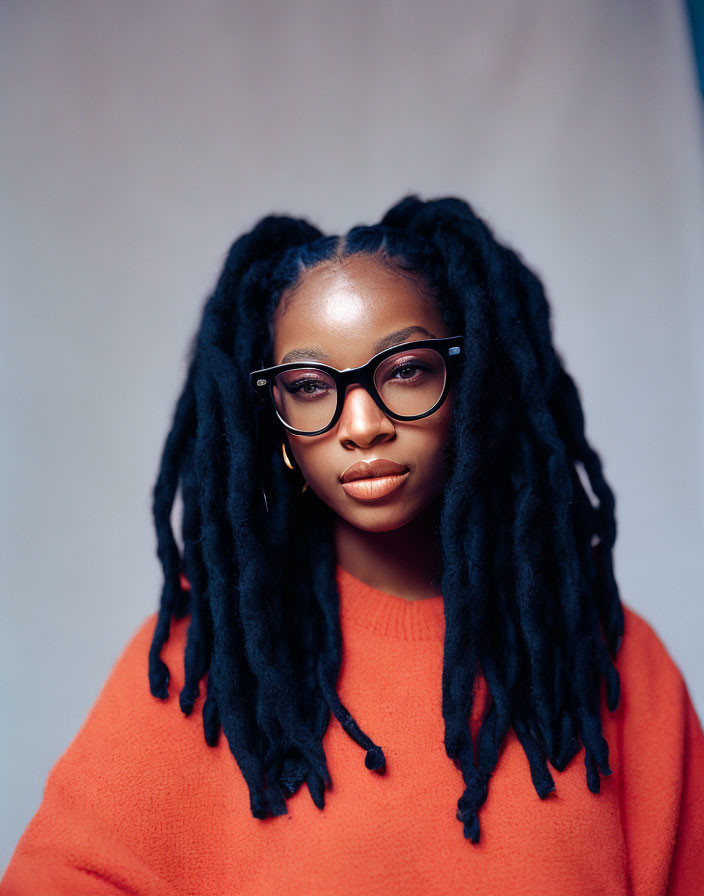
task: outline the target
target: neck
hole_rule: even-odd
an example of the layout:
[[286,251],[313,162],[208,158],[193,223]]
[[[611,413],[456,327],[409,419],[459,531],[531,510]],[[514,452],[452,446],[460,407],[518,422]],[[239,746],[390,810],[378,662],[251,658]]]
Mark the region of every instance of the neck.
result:
[[372,532],[357,528],[340,517],[335,518],[335,543],[338,563],[352,575],[374,588],[412,601],[426,598],[439,594],[439,578],[441,571],[441,553],[438,532],[440,500],[436,500],[405,526],[388,531]]

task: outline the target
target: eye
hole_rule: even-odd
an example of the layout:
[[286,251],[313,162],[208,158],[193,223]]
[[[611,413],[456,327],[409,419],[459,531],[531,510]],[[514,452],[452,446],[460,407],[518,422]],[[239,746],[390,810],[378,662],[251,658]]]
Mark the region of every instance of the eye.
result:
[[400,366],[395,369],[394,374],[400,374],[402,378],[409,378],[402,374],[410,372],[411,377],[413,373],[417,368],[418,370],[417,365],[408,363]]
[[431,369],[427,366],[415,360],[410,360],[398,364],[390,371],[390,375],[394,378],[405,380],[410,380],[420,378],[419,376],[415,376],[415,371],[423,372]]
[[318,393],[327,391],[330,387],[328,383],[322,380],[316,380],[309,378],[303,378],[289,383],[285,383],[285,387],[286,391],[292,394],[297,394],[314,395]]

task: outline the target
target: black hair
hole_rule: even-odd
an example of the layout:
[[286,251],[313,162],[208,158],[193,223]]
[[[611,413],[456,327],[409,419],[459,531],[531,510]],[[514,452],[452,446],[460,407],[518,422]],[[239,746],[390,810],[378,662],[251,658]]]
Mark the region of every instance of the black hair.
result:
[[[366,750],[365,767],[377,771],[384,766],[384,752],[359,727],[336,693],[342,650],[330,508],[288,476],[280,454],[281,430],[271,408],[259,406],[249,386],[249,371],[273,364],[270,320],[280,300],[314,265],[372,254],[399,270],[417,273],[439,302],[451,331],[465,335],[466,357],[458,373],[437,535],[441,546],[445,629],[442,693],[446,753],[462,771],[465,788],[456,805],[465,838],[479,842],[479,814],[508,729],[512,726],[528,760],[535,791],[544,799],[555,787],[547,762],[561,772],[584,744],[587,788],[598,794],[601,774],[611,774],[599,716],[602,680],[611,712],[618,706],[620,681],[614,662],[623,635],[624,616],[611,561],[616,532],[614,496],[603,475],[600,457],[587,442],[579,393],[552,343],[550,312],[541,282],[512,250],[501,244],[466,202],[452,197],[426,201],[407,195],[372,226],[356,226],[342,237],[325,235],[307,221],[286,216],[266,216],[232,245],[190,350],[186,380],[164,448],[152,501],[164,585],[149,658],[149,684],[154,697],[167,698],[169,673],[160,656],[173,619],[190,615],[180,707],[188,716],[207,675],[207,692],[202,711],[205,741],[214,746],[222,729],[249,789],[251,814],[258,818],[287,813],[286,801],[305,781],[315,806],[324,809],[324,789],[331,784],[322,742],[332,712],[350,737]],[[491,699],[474,744],[469,724],[478,669],[484,674]],[[179,484],[183,504],[181,552],[173,535],[171,514]]]

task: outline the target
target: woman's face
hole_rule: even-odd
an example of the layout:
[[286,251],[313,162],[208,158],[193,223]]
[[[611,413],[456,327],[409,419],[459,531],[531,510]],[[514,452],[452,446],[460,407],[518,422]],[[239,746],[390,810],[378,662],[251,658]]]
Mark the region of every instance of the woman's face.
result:
[[[436,413],[415,421],[398,421],[384,414],[361,384],[352,384],[347,390],[341,416],[333,428],[318,436],[301,436],[286,432],[288,454],[292,454],[311,490],[340,517],[358,528],[370,531],[388,531],[409,523],[440,494],[443,482],[443,459],[449,436],[454,387]],[[297,286],[283,295],[272,319],[274,364],[285,363],[291,350],[306,350],[306,356],[340,369],[363,365],[381,349],[374,347],[381,338],[397,333],[392,344],[451,335],[431,295],[422,291],[414,276],[397,273],[370,256],[354,256],[341,264],[323,263],[308,271]],[[344,488],[340,476],[353,464],[378,459],[390,460],[408,469],[396,490],[380,497],[364,498]]]

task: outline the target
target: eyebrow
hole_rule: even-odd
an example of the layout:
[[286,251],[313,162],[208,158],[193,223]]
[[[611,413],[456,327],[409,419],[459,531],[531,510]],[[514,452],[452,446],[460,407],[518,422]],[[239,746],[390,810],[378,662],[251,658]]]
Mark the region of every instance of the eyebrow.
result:
[[[405,342],[410,335],[417,333],[423,334],[426,338],[438,338],[421,326],[414,325],[386,334],[373,344],[372,356],[389,347]],[[297,348],[290,351],[281,359],[280,364],[301,360],[314,360],[327,361],[330,357],[325,351],[316,346]]]

